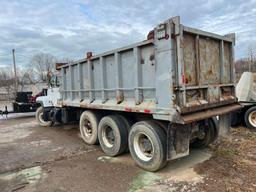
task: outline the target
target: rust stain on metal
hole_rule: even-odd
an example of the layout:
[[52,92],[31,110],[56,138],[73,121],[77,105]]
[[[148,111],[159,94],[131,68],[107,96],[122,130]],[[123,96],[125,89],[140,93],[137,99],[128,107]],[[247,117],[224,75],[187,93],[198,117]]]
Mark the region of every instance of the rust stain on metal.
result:
[[154,39],[154,30],[152,30],[148,33],[147,38],[147,40]]
[[232,111],[237,110],[241,108],[241,105],[237,104],[233,104],[233,105],[226,106],[213,109],[201,111],[196,113],[184,115],[183,114],[182,119],[183,119],[185,123],[190,123],[201,120],[209,118],[214,116],[221,115],[228,113]]
[[155,58],[154,54],[151,54],[149,58],[150,61],[153,61]]
[[89,59],[91,59],[93,55],[92,52],[87,52],[86,54],[86,58]]
[[[209,38],[192,33],[184,32],[183,37],[181,44],[181,48],[183,48],[183,58],[184,66],[183,81],[187,86],[184,88],[177,86],[173,86],[174,93],[177,98],[176,104],[180,106],[182,113],[186,113],[200,110],[213,107],[216,107],[236,102],[234,89],[234,85],[229,86],[225,86],[228,83],[232,83],[230,77],[230,69],[232,65],[231,55],[232,51],[231,43],[227,42],[224,42],[224,62],[222,67],[221,63],[222,53],[221,45],[221,41],[211,38]],[[188,89],[193,86],[195,88]],[[219,72],[222,70],[222,73]],[[226,87],[222,87],[223,85]]]
[[[184,34],[183,41],[183,43],[184,65],[185,76],[186,80],[185,79],[186,84],[193,85],[197,84],[196,83],[196,66],[195,47],[195,43],[193,35],[189,34]],[[193,77],[195,78],[190,78]]]
[[117,94],[116,98],[117,104],[119,104],[123,102],[124,98],[123,94],[119,94],[121,93]]
[[181,113],[184,114],[191,113],[189,112],[194,112],[207,109],[209,108],[213,108],[227,105],[234,103],[238,102],[236,101],[238,100],[234,98],[232,99],[222,101],[218,101],[210,103],[202,104],[195,106],[197,105],[192,106],[184,107],[181,109]]
[[103,109],[103,106],[102,105],[88,104],[83,103],[79,105],[81,106],[79,107],[83,108],[96,109]]
[[57,70],[61,69],[61,67],[68,64],[69,63],[56,63],[55,66],[56,71]]

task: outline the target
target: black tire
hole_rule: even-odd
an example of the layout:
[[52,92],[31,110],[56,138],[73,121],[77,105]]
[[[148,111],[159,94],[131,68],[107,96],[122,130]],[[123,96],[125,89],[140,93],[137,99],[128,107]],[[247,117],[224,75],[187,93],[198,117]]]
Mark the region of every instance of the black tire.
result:
[[48,127],[53,125],[53,122],[51,121],[44,121],[43,118],[43,112],[44,110],[42,106],[40,106],[36,111],[36,119],[39,125],[43,127]]
[[212,121],[213,133],[213,135],[212,136],[209,144],[210,144],[217,140],[217,139],[219,135],[219,122],[217,118],[216,117],[212,117],[211,119],[210,117],[210,121]]
[[[126,128],[127,131],[127,135],[129,135],[129,132],[130,132],[131,128],[134,123],[134,122],[130,119],[121,115],[117,115],[120,119],[122,119],[123,122]],[[127,144],[127,148],[126,148],[125,152],[129,152],[129,147],[128,144]],[[127,136],[127,140],[128,140],[128,136]],[[129,142],[127,141],[127,143]]]
[[128,132],[123,120],[123,119],[118,116],[111,115],[103,118],[101,120],[99,124],[98,133],[99,142],[102,149],[108,156],[116,156],[122,154],[127,149],[128,143]]
[[247,127],[251,129],[256,129],[256,106],[249,108],[246,112],[244,116],[244,120]]
[[205,134],[203,138],[198,138],[194,139],[192,143],[190,143],[190,146],[193,148],[205,148],[210,144],[212,143],[217,139],[218,135],[218,123],[216,118],[211,118],[210,117],[208,126],[204,126],[203,123],[200,128],[203,129],[204,133]]
[[130,131],[132,126],[134,123],[131,119],[126,117],[122,115],[116,115],[118,118],[122,119],[123,123],[124,123],[128,133],[128,135]]
[[98,127],[100,119],[99,115],[97,113],[90,111],[85,111],[81,114],[80,119],[80,121],[79,126],[82,139],[88,144],[93,145],[98,144]]
[[165,121],[167,122],[163,121],[153,120],[151,121],[159,125],[165,132],[167,135],[167,130],[170,123],[170,122]]
[[[157,171],[165,166],[167,162],[166,154],[167,148],[167,136],[164,130],[157,124],[151,121],[142,121],[133,125],[131,130],[129,134],[129,147],[131,155],[139,167],[148,171]],[[144,148],[148,147],[149,147],[148,150]]]

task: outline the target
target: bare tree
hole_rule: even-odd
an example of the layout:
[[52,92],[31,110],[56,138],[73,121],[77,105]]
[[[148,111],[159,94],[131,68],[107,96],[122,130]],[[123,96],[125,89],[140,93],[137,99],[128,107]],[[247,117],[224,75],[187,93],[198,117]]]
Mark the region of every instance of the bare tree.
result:
[[69,58],[61,58],[63,59],[58,59],[57,62],[60,63],[71,63],[75,60],[73,60]]
[[6,70],[1,70],[0,73],[0,88],[2,88],[9,94],[13,92],[14,90],[13,83],[14,85],[14,77],[12,73],[9,69],[4,69]]
[[248,59],[249,63],[248,61],[249,67],[249,71],[254,71],[256,67],[255,65],[256,57],[256,44],[252,44],[248,46]]
[[37,74],[34,69],[29,68],[25,68],[21,70],[19,70],[18,79],[18,84],[20,88],[20,90],[24,90],[23,89],[25,85],[29,85],[38,83],[39,80],[38,79]]
[[21,77],[22,77],[27,84],[35,84],[39,82],[38,78],[37,77],[37,72],[36,74],[35,69],[29,69],[27,68],[23,70],[22,73]]
[[37,74],[39,80],[44,82],[47,81],[47,74],[48,74],[54,71],[55,67],[56,57],[50,54],[46,53],[38,53],[33,56],[31,60],[32,69],[35,69],[34,72],[35,73]]

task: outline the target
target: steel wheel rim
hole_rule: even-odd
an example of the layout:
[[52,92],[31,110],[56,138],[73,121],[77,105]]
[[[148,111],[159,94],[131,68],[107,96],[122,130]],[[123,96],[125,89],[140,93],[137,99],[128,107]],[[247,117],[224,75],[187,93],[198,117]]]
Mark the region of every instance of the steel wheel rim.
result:
[[90,121],[86,120],[85,119],[83,126],[83,130],[84,136],[88,138],[92,136],[93,132],[93,129],[91,124]]
[[248,118],[251,125],[253,125],[253,127],[256,127],[256,111],[254,111],[249,114],[249,118]]
[[197,138],[197,139],[202,140],[204,140],[206,138],[207,132],[206,128],[204,127],[205,128],[201,128],[199,131],[200,134],[199,135]]
[[43,112],[39,113],[39,117],[38,115],[40,122],[45,122],[43,119]]
[[133,147],[134,145],[134,150],[136,154],[141,160],[146,161],[150,161],[153,157],[154,151],[154,147],[153,143],[151,139],[147,134],[140,132],[135,135],[134,140]]
[[114,146],[115,140],[115,134],[113,129],[109,126],[105,126],[102,131],[102,139],[104,143],[108,148],[112,148]]

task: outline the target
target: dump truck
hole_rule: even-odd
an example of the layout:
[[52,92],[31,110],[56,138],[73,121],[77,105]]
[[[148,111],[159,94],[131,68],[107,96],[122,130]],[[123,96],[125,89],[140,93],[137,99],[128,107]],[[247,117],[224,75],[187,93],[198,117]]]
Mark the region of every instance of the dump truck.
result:
[[82,139],[88,144],[94,145],[99,143],[104,153],[109,156],[117,156],[129,151],[132,157],[141,168],[150,171],[156,171],[164,167],[167,161],[179,158],[188,155],[190,147],[205,147],[214,141],[222,130],[227,130],[230,126],[230,112],[239,108],[235,94],[234,73],[234,56],[235,34],[229,34],[223,36],[184,26],[180,22],[180,17],[176,16],[157,25],[148,35],[147,40],[96,55],[88,52],[85,58],[59,67],[60,75],[59,98],[55,97],[55,104],[48,101],[44,103],[38,99],[42,106],[37,114],[39,123],[43,125],[50,125],[54,123],[61,123],[78,122]]

